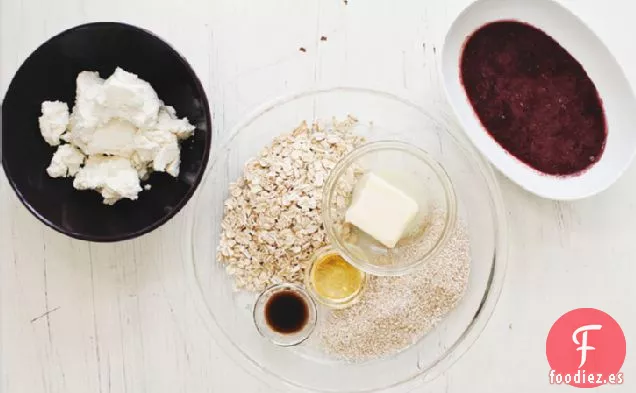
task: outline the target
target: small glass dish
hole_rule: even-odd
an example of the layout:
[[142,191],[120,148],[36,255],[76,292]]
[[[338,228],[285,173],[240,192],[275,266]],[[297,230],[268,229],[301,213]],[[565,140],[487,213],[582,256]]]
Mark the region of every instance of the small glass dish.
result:
[[[360,285],[352,284],[356,287],[351,290],[349,295],[341,297],[333,296],[328,296],[320,293],[315,284],[316,278],[316,269],[318,264],[326,258],[328,258],[332,255],[340,256],[337,250],[331,246],[326,246],[317,251],[310,261],[309,267],[306,269],[305,280],[305,286],[312,297],[317,301],[325,306],[334,309],[344,309],[356,303],[367,285],[368,275],[363,271],[350,264],[350,269],[355,269],[355,272],[360,274]],[[344,263],[349,264],[346,260],[342,259]],[[349,288],[344,288],[345,291],[349,292]]]
[[[253,311],[253,316],[254,322],[258,331],[262,336],[278,346],[287,347],[298,345],[307,340],[312,333],[316,325],[317,319],[317,310],[316,305],[312,298],[304,289],[297,285],[286,283],[272,286],[263,291],[256,301]],[[269,303],[279,294],[291,293],[306,306],[305,310],[306,314],[301,328],[292,332],[287,332],[277,331],[267,316]]]
[[[399,141],[379,141],[366,144],[352,151],[340,161],[332,171],[324,186],[322,211],[324,227],[332,244],[345,259],[358,269],[377,276],[397,276],[409,273],[437,255],[455,226],[457,214],[457,203],[452,183],[442,166],[422,150],[408,143]],[[418,204],[419,212],[394,248],[388,248],[357,228],[345,222],[345,214],[351,202],[357,180],[363,175],[372,172],[410,196]]]

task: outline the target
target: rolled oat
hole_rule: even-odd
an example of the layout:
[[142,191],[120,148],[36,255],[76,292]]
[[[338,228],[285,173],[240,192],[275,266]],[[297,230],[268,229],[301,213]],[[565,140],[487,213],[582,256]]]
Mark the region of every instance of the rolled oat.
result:
[[284,282],[302,283],[306,264],[315,251],[328,243],[321,217],[322,189],[329,173],[340,159],[364,142],[364,138],[353,133],[357,120],[351,116],[342,121],[334,120],[328,124],[315,123],[311,127],[304,121],[292,133],[279,136],[246,164],[242,176],[230,185],[229,196],[225,202],[220,244],[217,251],[217,259],[226,266],[226,271],[234,278],[236,288],[257,291],[264,290],[267,286]]

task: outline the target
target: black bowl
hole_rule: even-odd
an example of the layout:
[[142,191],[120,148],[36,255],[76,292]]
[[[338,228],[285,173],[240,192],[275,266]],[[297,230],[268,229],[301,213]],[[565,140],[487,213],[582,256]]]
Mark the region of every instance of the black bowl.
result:
[[[207,98],[199,80],[189,65],[173,48],[156,36],[144,30],[122,23],[90,23],[62,32],[39,47],[22,65],[11,82],[2,106],[2,163],[10,183],[25,206],[42,222],[60,232],[77,239],[106,242],[130,239],[151,231],[168,221],[185,205],[199,184],[207,164],[210,149],[212,129]],[[77,74],[84,70],[98,71],[103,78],[110,76],[117,66],[136,74],[150,83],[164,102],[174,107],[179,117],[187,117],[196,128],[194,136],[182,143],[180,176],[176,179],[164,173],[154,173],[149,180],[152,190],[141,192],[137,201],[122,200],[111,206],[103,205],[99,192],[74,190],[71,178],[50,178],[46,171],[55,149],[44,142],[39,130],[38,122],[42,100],[61,100],[73,106]]]

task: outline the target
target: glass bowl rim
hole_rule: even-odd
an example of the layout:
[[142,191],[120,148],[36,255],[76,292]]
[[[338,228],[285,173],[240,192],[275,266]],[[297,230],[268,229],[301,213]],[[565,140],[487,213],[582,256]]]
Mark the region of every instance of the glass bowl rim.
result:
[[[492,316],[502,290],[508,262],[508,224],[499,182],[492,167],[463,134],[459,140],[453,128],[461,129],[461,125],[454,121],[451,128],[447,130],[450,138],[477,164],[489,190],[489,194],[492,204],[495,235],[495,250],[486,290],[479,307],[468,327],[452,346],[432,365],[407,379],[395,382],[386,386],[355,390],[350,393],[399,392],[407,392],[423,384],[433,381],[445,372],[469,350],[483,331]],[[313,389],[288,380],[279,376],[253,359],[233,341],[219,324],[205,297],[205,291],[201,285],[197,271],[193,233],[199,215],[190,214],[186,229],[190,261],[184,264],[187,273],[196,285],[188,289],[194,291],[192,298],[196,308],[202,311],[198,314],[214,341],[230,359],[251,376],[273,388],[294,392],[330,393],[335,391]],[[376,95],[385,99],[396,101],[418,112],[436,123],[441,123],[432,117],[422,104],[415,103],[406,91],[389,92],[367,87],[336,85],[305,90],[282,96],[258,106],[241,119],[212,151],[207,169],[216,167],[220,152],[226,151],[240,132],[266,114],[285,104],[307,97],[339,92]],[[204,187],[199,187],[192,205],[198,205],[202,197]],[[208,170],[204,177],[202,184],[206,184],[212,173]],[[435,101],[425,100],[426,104],[434,108],[438,105]]]
[[[331,244],[350,264],[367,273],[378,276],[397,276],[409,273],[419,268],[425,263],[438,255],[444,245],[450,236],[455,226],[457,215],[457,201],[452,182],[442,165],[435,160],[423,149],[405,142],[394,140],[381,140],[366,143],[356,148],[343,157],[331,171],[323,187],[322,210],[322,220],[325,231]],[[446,215],[443,231],[433,247],[422,257],[405,266],[388,266],[384,267],[369,263],[357,257],[345,246],[343,241],[335,232],[332,222],[330,205],[333,199],[335,185],[350,164],[370,153],[389,150],[396,151],[403,151],[415,157],[429,168],[436,176],[444,191]]]

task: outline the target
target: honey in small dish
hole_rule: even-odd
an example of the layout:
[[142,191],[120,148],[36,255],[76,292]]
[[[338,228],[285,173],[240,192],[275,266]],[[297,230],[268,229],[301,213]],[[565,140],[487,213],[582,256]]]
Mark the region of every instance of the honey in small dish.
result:
[[323,304],[333,308],[344,308],[354,303],[362,292],[366,282],[366,274],[349,263],[339,254],[334,250],[330,248],[319,250],[319,251],[313,259],[306,278],[306,285],[311,293],[317,300]]

